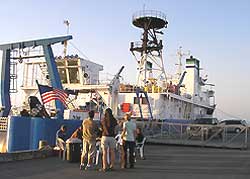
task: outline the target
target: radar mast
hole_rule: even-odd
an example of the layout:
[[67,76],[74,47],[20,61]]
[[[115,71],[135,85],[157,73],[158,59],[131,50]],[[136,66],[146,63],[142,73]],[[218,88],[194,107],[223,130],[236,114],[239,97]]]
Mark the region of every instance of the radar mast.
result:
[[143,30],[142,39],[138,42],[131,42],[130,50],[135,57],[137,61],[137,68],[138,72],[137,81],[137,86],[142,87],[146,86],[150,83],[155,85],[159,80],[167,82],[167,76],[165,71],[164,66],[162,55],[162,51],[163,47],[162,40],[158,40],[158,36],[164,34],[160,29],[166,28],[168,23],[165,16],[162,12],[151,10],[144,10],[135,13],[132,18],[133,25]]

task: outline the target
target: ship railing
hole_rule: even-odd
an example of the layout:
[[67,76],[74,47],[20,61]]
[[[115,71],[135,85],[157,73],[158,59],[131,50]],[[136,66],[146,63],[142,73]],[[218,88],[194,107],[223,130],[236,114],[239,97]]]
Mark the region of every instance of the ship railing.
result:
[[153,10],[142,10],[144,11],[139,11],[133,14],[132,19],[133,20],[143,17],[153,17],[157,18],[162,19],[165,21],[167,21],[166,15],[163,13],[159,11]]
[[6,132],[8,127],[8,117],[0,117],[0,132]]
[[181,122],[176,123],[174,122],[170,122],[162,120],[163,121],[143,121],[137,122],[137,125],[141,127],[144,133],[148,140],[148,142],[169,144],[186,145],[208,147],[228,148],[239,149],[248,149],[249,131],[249,126],[237,125],[206,125],[186,123],[188,122],[188,119],[185,123]]
[[143,44],[141,41],[134,41],[136,42],[132,42],[132,47],[135,48],[141,48]]

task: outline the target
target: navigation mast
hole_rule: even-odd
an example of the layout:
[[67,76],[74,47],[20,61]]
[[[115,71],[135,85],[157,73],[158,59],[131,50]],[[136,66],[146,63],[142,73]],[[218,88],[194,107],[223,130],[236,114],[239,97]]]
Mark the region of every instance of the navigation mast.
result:
[[163,33],[160,29],[166,28],[168,23],[165,16],[162,12],[151,10],[144,10],[135,13],[132,18],[133,25],[143,30],[142,39],[138,42],[131,42],[130,50],[136,58],[138,67],[136,68],[138,69],[137,86],[143,87],[148,85],[148,83],[157,83],[158,80],[161,79],[161,81],[167,81],[167,78],[164,67],[162,55],[162,51],[163,47],[162,40],[158,40],[158,35],[162,35]]

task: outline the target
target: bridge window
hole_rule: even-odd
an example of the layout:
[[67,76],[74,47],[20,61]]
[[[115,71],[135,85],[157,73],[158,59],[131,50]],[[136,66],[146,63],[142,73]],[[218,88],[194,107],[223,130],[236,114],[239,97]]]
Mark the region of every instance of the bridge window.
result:
[[79,83],[80,82],[79,79],[79,75],[78,68],[68,68],[69,73],[69,77],[70,83]]
[[78,66],[78,60],[68,60],[68,66]]
[[63,60],[57,60],[56,63],[57,66],[65,66],[65,61]]
[[134,104],[139,104],[141,98],[141,101],[142,99],[141,104],[148,104],[147,101],[146,97],[141,97],[137,98],[139,97],[134,97]]
[[60,74],[61,81],[63,84],[67,83],[67,79],[66,70],[63,68],[58,68],[59,76]]
[[147,104],[147,101],[146,97],[142,97],[142,104]]
[[134,97],[134,104],[139,104],[140,100],[140,98],[136,97]]

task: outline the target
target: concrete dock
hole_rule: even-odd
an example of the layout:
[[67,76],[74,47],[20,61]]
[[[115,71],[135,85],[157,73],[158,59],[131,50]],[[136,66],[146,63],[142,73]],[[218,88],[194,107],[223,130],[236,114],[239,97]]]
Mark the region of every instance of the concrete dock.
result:
[[211,179],[231,179],[235,178],[240,179],[246,179],[250,178],[250,150],[244,150],[220,149],[210,148],[190,147],[159,145],[146,145],[146,160],[137,160],[136,164],[134,169],[119,169],[118,164],[115,171],[111,171],[105,173],[94,170],[95,171],[79,171],[79,163],[70,163],[62,160],[56,157],[51,157],[43,159],[37,159],[0,163],[0,179],[13,179],[17,178],[22,179],[35,179],[56,178],[64,179],[69,178],[76,179],[81,178],[89,179],[87,178],[118,179],[137,179],[141,178],[146,179],[175,178],[182,178],[189,179],[194,178]]

